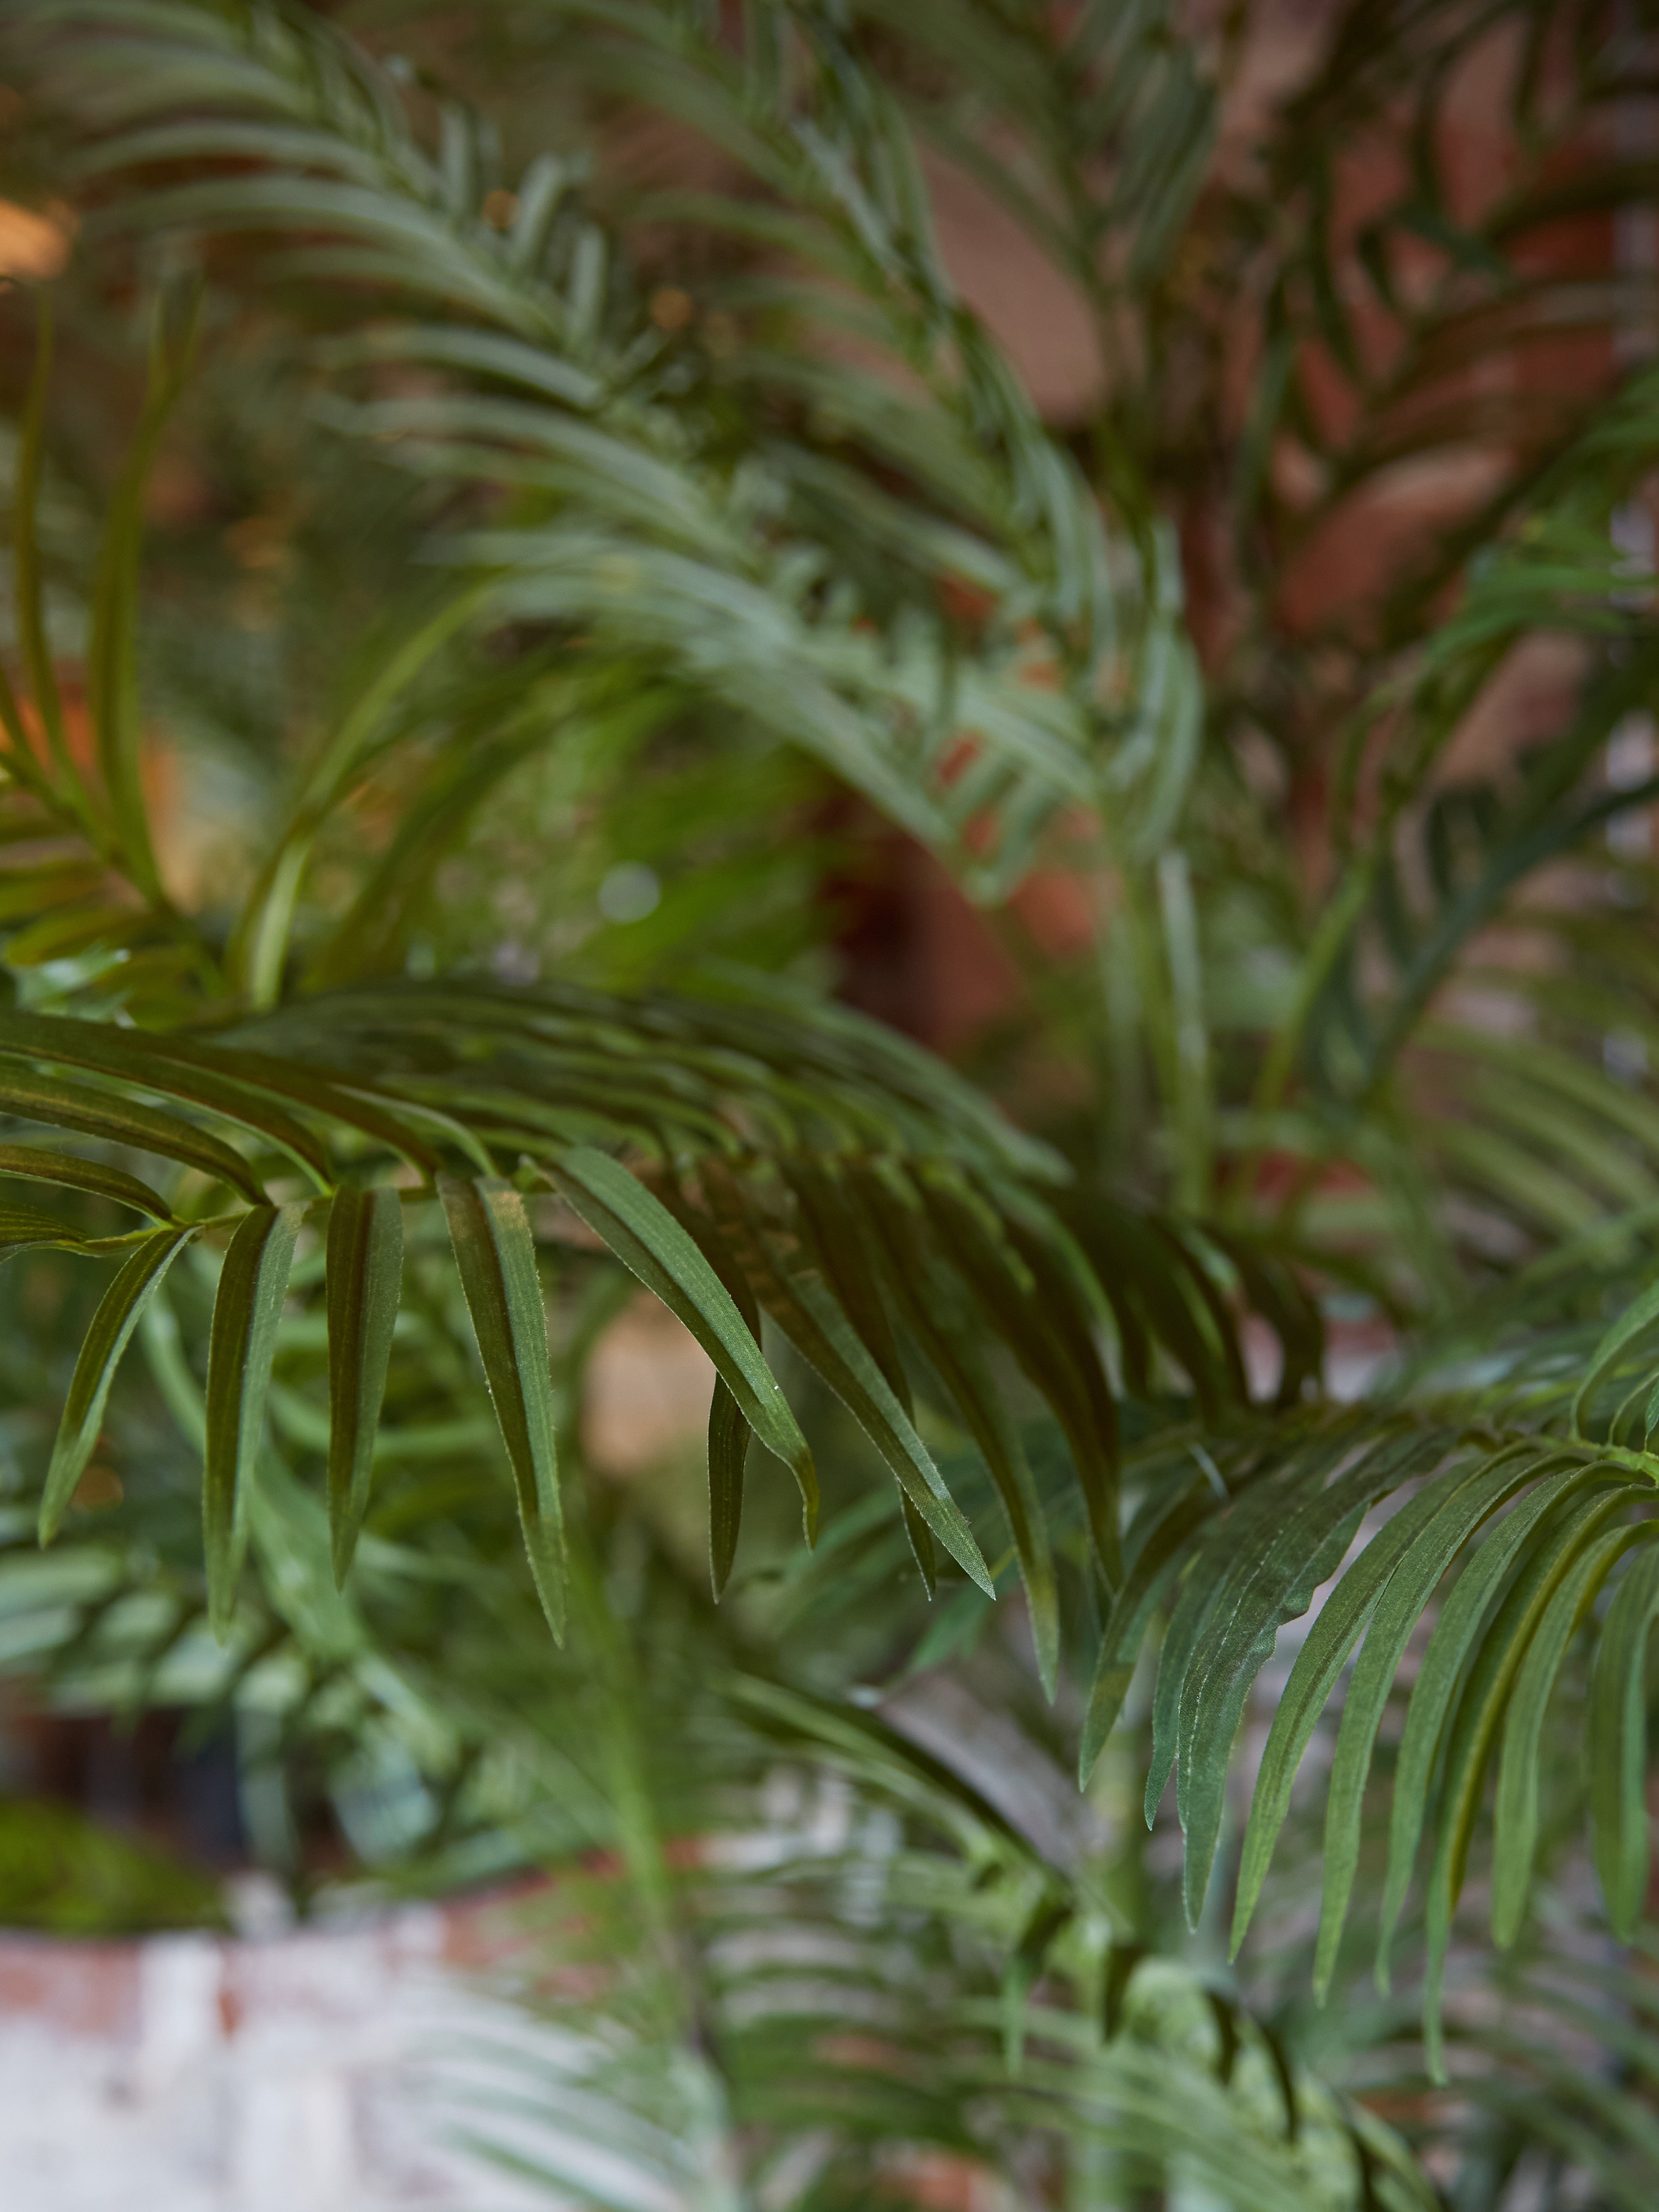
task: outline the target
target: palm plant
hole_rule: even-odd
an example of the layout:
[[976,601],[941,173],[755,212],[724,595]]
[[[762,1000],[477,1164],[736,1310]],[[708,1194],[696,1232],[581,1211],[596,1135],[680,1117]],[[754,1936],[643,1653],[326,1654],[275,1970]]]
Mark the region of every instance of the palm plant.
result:
[[[13,533],[4,721],[0,1174],[51,1193],[5,1208],[8,1396],[20,1412],[3,1591],[8,1650],[67,1698],[235,1713],[268,1853],[298,1867],[294,1808],[320,1795],[364,1865],[432,1881],[610,1843],[649,1906],[641,1976],[535,2094],[655,2157],[698,2105],[725,2187],[850,2202],[925,2142],[1046,2189],[1130,2203],[1166,2178],[1239,2203],[1414,2203],[1447,2173],[1460,2202],[1647,2203],[1658,2163],[1644,1925],[1659,1121],[1644,1083],[1659,1030],[1650,926],[1655,614],[1640,527],[1659,441],[1644,128],[1653,31],[1642,8],[1355,4],[1266,117],[1248,107],[1270,14],[881,0],[548,0],[447,17],[410,3],[331,18],[256,0],[20,0],[4,56],[31,103],[9,188],[76,214],[77,257],[36,310],[10,453]],[[935,854],[994,919],[1028,988],[968,1080],[826,995],[815,896],[836,793]],[[588,1353],[638,1284],[689,1328],[716,1370],[708,1443],[708,1607],[679,1500],[590,1480],[578,1420]],[[1046,424],[933,242],[933,196],[952,173],[999,199],[1085,316],[1100,370],[1085,420]],[[1066,1856],[848,1700],[945,1667],[1126,1818]],[[870,1847],[785,1855],[767,1924],[840,1947],[829,1982],[781,2005],[714,1848],[687,1874],[663,1838],[754,1834],[781,1755],[884,1809]],[[1321,596],[1321,574],[1425,459],[1456,496],[1376,573]],[[1396,1356],[1353,1403],[1327,1391],[1328,1322],[1382,1317]],[[1410,2009],[1358,1996],[1351,1926],[1422,1961]],[[1070,883],[1086,942],[1045,951],[1017,896],[1035,868]],[[142,313],[149,378],[124,457],[78,395],[123,381]],[[811,1559],[745,1466],[752,1437],[792,1473]],[[1540,655],[1526,744],[1465,766]],[[1181,1876],[1127,1844],[1129,1799],[1155,1832],[1173,1775]],[[1326,1765],[1318,1928],[1297,1911],[1318,1837],[1296,1782]],[[1473,184],[1452,158],[1473,85],[1498,155]],[[242,577],[227,587],[215,483],[238,486]],[[106,1461],[126,1495],[93,1526],[65,1519]],[[180,774],[220,849],[180,852]],[[1269,1696],[1262,1669],[1326,1591]],[[1498,1955],[1456,1914],[1478,1886]],[[166,459],[197,466],[169,525]]]

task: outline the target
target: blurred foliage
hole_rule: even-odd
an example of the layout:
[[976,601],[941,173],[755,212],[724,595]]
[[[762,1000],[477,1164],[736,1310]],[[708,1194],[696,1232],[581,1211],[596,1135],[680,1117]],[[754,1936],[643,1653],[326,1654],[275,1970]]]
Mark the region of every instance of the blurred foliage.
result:
[[[249,0],[16,0],[0,46],[18,118],[0,160],[33,260],[0,304],[10,534],[0,820],[2,1525],[0,1653],[47,1703],[234,1724],[250,1845],[308,1907],[325,1865],[390,1891],[557,1863],[577,1921],[538,1952],[551,1979],[465,2093],[507,2115],[501,2155],[596,2202],[838,2204],[998,2187],[1020,2203],[1645,2206],[1659,2178],[1646,1793],[1656,1573],[1659,976],[1654,960],[1655,24],[1577,0],[1358,0],[1328,16],[1010,0],[528,0],[458,11],[395,0],[338,11]],[[955,926],[1018,979],[957,1070],[838,1003],[860,902],[922,848],[963,890]],[[597,1375],[644,1289],[693,1334],[713,1368],[706,1522],[689,1450],[622,1473],[591,1448]],[[1077,386],[1046,421],[1018,370],[1032,335],[969,304],[944,220],[1004,233],[1079,338]]]
[[0,1925],[27,1928],[58,1936],[120,1936],[187,1927],[222,1928],[226,1918],[217,1885],[209,1875],[160,1850],[94,1823],[67,1807],[40,1801],[0,1799]]

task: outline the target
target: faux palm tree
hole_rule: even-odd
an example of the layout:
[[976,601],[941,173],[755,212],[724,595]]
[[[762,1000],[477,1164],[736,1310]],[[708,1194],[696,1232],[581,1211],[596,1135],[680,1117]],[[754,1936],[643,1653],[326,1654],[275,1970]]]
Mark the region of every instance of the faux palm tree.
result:
[[[1659,985],[1651,948],[1653,372],[1652,31],[1642,8],[1358,4],[1324,23],[1274,103],[1255,90],[1286,29],[1268,13],[966,0],[592,0],[331,15],[236,0],[15,0],[4,51],[29,112],[8,184],[76,247],[54,290],[4,302],[18,349],[1,889],[8,1395],[16,1410],[7,1646],[68,1697],[234,1711],[279,1859],[307,1790],[380,1873],[449,1880],[602,1841],[623,1849],[641,1953],[574,2045],[533,2062],[532,2099],[702,2201],[851,2203],[879,2184],[926,2199],[948,2154],[1045,2201],[1393,2203],[1650,2203],[1659,2162],[1647,1923],[1647,1634],[1655,1610]],[[1002,930],[1024,988],[976,1066],[981,1088],[826,995],[821,902],[838,793],[930,849]],[[587,1353],[641,1283],[708,1354],[708,1605],[678,1485],[623,1492],[583,1467],[578,1417]],[[931,210],[942,178],[998,200],[1087,324],[1099,375],[1079,420],[1047,424],[939,257]],[[1047,1771],[1079,1763],[1095,1826],[1044,1825],[866,1710],[878,1692],[941,1669]],[[1366,1316],[1395,1349],[1357,1401],[1329,1395],[1328,1326]],[[1351,1930],[1418,1967],[1409,2004],[1361,1996]],[[1034,872],[1088,919],[1063,952],[1021,921]],[[767,1791],[839,1788],[836,1832],[797,1838]],[[1158,1819],[1177,1815],[1182,1939]]]

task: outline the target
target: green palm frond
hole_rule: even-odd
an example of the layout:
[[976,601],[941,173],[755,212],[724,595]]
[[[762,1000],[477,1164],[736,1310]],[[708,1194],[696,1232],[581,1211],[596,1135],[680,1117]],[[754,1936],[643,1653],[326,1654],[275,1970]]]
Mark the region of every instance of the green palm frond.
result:
[[[1350,1663],[1327,1800],[1323,1905],[1315,1981],[1328,1987],[1355,1879],[1366,1783],[1387,1699],[1425,1619],[1433,1631],[1409,1671],[1412,1695],[1389,1787],[1392,1810],[1378,1974],[1426,1838],[1431,2071],[1437,2069],[1438,1978],[1490,1779],[1494,1774],[1491,1918],[1499,1944],[1513,1942],[1525,1910],[1537,1844],[1540,1740],[1564,1664],[1588,1631],[1595,1653],[1587,1757],[1596,1851],[1610,1919],[1627,1934],[1645,1881],[1645,1832],[1630,1733],[1644,1673],[1656,1466],[1644,1450],[1584,1438],[1577,1415],[1603,1437],[1650,1393],[1645,1367],[1631,1389],[1651,1300],[1613,1328],[1560,1431],[1486,1427],[1472,1396],[1455,1423],[1402,1411],[1391,1423],[1371,1411],[1319,1418],[1295,1443],[1280,1435],[1243,1440],[1215,1459],[1224,1497],[1198,1467],[1152,1488],[1126,1539],[1127,1581],[1106,1626],[1083,1742],[1085,1776],[1121,1711],[1155,1610],[1168,1606],[1153,1700],[1147,1819],[1176,1769],[1188,1918],[1196,1921],[1208,1887],[1223,1817],[1230,1756],[1250,1688],[1283,1626],[1305,1614],[1316,1589],[1334,1579],[1298,1649],[1273,1714],[1243,1844],[1232,1940],[1237,1948],[1254,1913],[1304,1753]],[[1383,1504],[1391,1512],[1351,1559],[1353,1539]]]
[[[927,245],[925,196],[899,112],[818,10],[757,9],[796,59],[781,76],[746,64],[666,8],[615,11],[632,72],[693,102],[696,118],[796,211],[776,218],[777,241],[870,301],[880,342],[925,387],[920,405],[848,371],[834,383],[837,434],[911,480],[905,506],[786,428],[733,452],[734,425],[773,416],[793,388],[811,399],[811,331],[786,355],[701,363],[664,339],[616,241],[585,209],[570,164],[548,159],[509,184],[476,122],[449,107],[440,153],[426,153],[403,118],[395,85],[361,52],[305,11],[171,11],[163,28],[145,7],[96,3],[27,9],[17,28],[46,88],[83,122],[82,179],[124,183],[103,227],[288,240],[274,273],[325,296],[347,284],[357,331],[331,345],[337,363],[412,360],[461,380],[441,392],[353,401],[343,421],[388,438],[413,468],[511,493],[513,506],[489,527],[450,536],[443,556],[477,576],[495,618],[574,631],[591,652],[643,660],[774,734],[809,748],[915,834],[948,851],[986,891],[1009,887],[1028,866],[1033,836],[1059,805],[1103,800],[1155,838],[1196,744],[1197,690],[1167,545],[1152,577],[1109,545],[1076,467],[1050,440]],[[841,539],[893,556],[872,595],[836,552]],[[991,617],[968,632],[942,617],[946,586],[988,603]],[[407,317],[364,323],[363,284]],[[492,193],[517,210],[505,231],[483,211]],[[827,538],[810,518],[840,515]]]
[[[854,1016],[733,979],[721,1000],[620,1002],[576,991],[433,984],[318,997],[218,1034],[139,1033],[46,1015],[0,1015],[0,1057],[23,1068],[5,1087],[13,1112],[111,1139],[184,1169],[164,1223],[103,1243],[134,1255],[88,1341],[42,1510],[52,1527],[89,1454],[110,1370],[181,1242],[230,1236],[224,1296],[242,1288],[238,1239],[327,1233],[331,1396],[356,1402],[372,1304],[395,1299],[395,1267],[376,1285],[351,1260],[356,1230],[325,1228],[331,1209],[395,1172],[407,1206],[442,1190],[490,1387],[531,1525],[557,1516],[550,1401],[523,1399],[508,1377],[535,1374],[540,1295],[526,1201],[544,1192],[570,1210],[543,1231],[568,1239],[572,1215],[692,1328],[749,1429],[796,1470],[811,1528],[817,1484],[808,1451],[757,1345],[752,1316],[761,1309],[860,1425],[927,1533],[988,1591],[991,1571],[915,1423],[902,1341],[920,1355],[927,1387],[980,1453],[1013,1534],[1045,1676],[1053,1682],[1059,1638],[1048,1528],[982,1347],[999,1344],[1052,1410],[1071,1450],[1085,1538],[1109,1577],[1117,1575],[1117,1412],[1096,1333],[1115,1325],[1129,1376],[1150,1389],[1159,1351],[1193,1374],[1209,1403],[1247,1395],[1232,1321],[1200,1246],[1091,1195],[1067,1231],[1066,1171],[921,1053]],[[239,1406],[262,1393],[275,1341],[261,1333],[259,1358],[238,1355]],[[243,1407],[223,1494],[233,1510],[258,1418]],[[337,1546],[350,1547],[352,1483],[331,1483]],[[727,1550],[734,1541],[741,1481],[722,1504]],[[558,1578],[556,1540],[544,1568],[550,1610]],[[228,1187],[251,1206],[226,1212],[216,1196]],[[640,1163],[631,1175],[605,1148],[621,1145]],[[282,1300],[282,1268],[258,1297]]]
[[[1659,456],[1654,374],[1618,357],[1651,273],[1564,274],[1543,248],[1566,218],[1652,208],[1655,179],[1623,156],[1619,105],[1644,82],[1648,30],[1571,4],[1500,10],[1361,3],[1334,18],[1324,60],[1276,115],[1211,166],[1249,23],[1231,17],[1212,40],[1158,8],[601,0],[490,13],[495,63],[550,57],[578,90],[544,151],[508,161],[488,106],[440,96],[312,8],[205,0],[27,0],[4,41],[49,121],[51,188],[72,196],[82,237],[60,322],[76,336],[76,300],[160,290],[148,392],[64,653],[72,561],[40,522],[52,314],[21,410],[11,481],[13,619],[0,700],[0,1379],[22,1409],[0,1510],[0,1664],[29,1666],[67,1699],[235,1714],[286,1784],[307,1762],[364,1864],[458,1879],[602,1846],[627,1867],[651,1958],[575,2039],[514,2057],[528,2095],[653,2185],[710,2202],[866,2202],[892,2143],[1019,2172],[1030,2145],[1070,2161],[1083,2194],[1204,2191],[1245,2206],[1431,2202],[1420,2172],[1231,1983],[1146,1954],[1096,1870],[1040,1850],[860,1704],[947,1662],[994,1669],[1086,1779],[1108,1756],[1154,1829],[1172,1779],[1183,1907],[1201,1932],[1214,1890],[1239,1950],[1271,1896],[1276,1853],[1308,1849],[1298,1775],[1330,1761],[1306,2056],[1360,2002],[1346,1988],[1354,1943],[1421,1944],[1423,1986],[1355,2028],[1402,2057],[1369,2076],[1429,2142],[1458,2096],[1488,2130],[1462,2201],[1495,2204],[1540,2157],[1617,2205],[1651,2194],[1650,2004],[1624,1965],[1584,1966],[1590,1943],[1644,1944],[1650,1638],[1658,1593],[1659,1120],[1642,1078],[1659,1048],[1650,862],[1629,833],[1659,792],[1612,757],[1655,703],[1652,580],[1615,549]],[[773,759],[867,801],[991,902],[1069,849],[1087,880],[1086,944],[1030,995],[1042,1139],[881,1026],[792,981],[685,960],[666,990],[586,988],[556,930],[505,962],[496,922],[457,918],[446,868],[544,770],[574,819],[592,758],[671,812]],[[149,472],[198,344],[250,327],[250,293],[297,351],[271,356],[283,400],[416,486],[375,635],[336,653],[297,710],[248,718],[261,778],[238,896],[223,911],[170,894],[142,710]],[[1093,319],[1104,392],[1079,434],[1042,422],[933,240],[920,143],[989,185]],[[640,1288],[674,1316],[713,1369],[704,1525],[588,1480],[583,1378],[597,1338]],[[1395,471],[1449,451],[1486,455],[1487,490],[1408,562],[1316,623],[1290,607],[1297,565]],[[590,173],[581,106],[650,111],[691,133],[716,180],[696,194],[633,192]],[[1455,82],[1509,27],[1511,161],[1484,208],[1453,189],[1439,151]],[[1479,716],[1498,710],[1517,654],[1565,641],[1571,696],[1531,749],[1480,775],[1459,764]],[[759,1863],[759,1768],[787,1759],[850,1790],[858,1833]],[[1237,557],[1203,682],[1182,613],[1176,516]],[[1396,196],[1355,230],[1336,204],[1344,143],[1393,131],[1405,166]],[[1332,1402],[1327,1321],[1364,1310],[1396,1332],[1361,1402]],[[1536,343],[1595,331],[1606,376],[1544,397],[1517,371]],[[1532,2024],[1610,2000],[1607,2065],[1580,2068]],[[1557,1943],[1562,1862],[1595,1868],[1601,1923]],[[1261,360],[1236,436],[1238,305],[1259,314]],[[1240,1730],[1263,1724],[1248,1816],[1238,1800]],[[131,1495],[88,1522],[106,1450]],[[149,257],[198,270],[187,313]],[[1287,849],[1317,816],[1335,865]]]
[[448,2075],[471,2145],[516,2172],[609,2208],[652,2185],[688,2201],[747,2202],[787,2172],[815,2204],[859,2201],[875,2175],[945,2171],[1009,2182],[1041,2151],[1082,2185],[1206,2188],[1238,2207],[1428,2205],[1433,2196],[1389,2130],[1328,2088],[1220,1987],[1118,1939],[1088,1881],[1047,1862],[973,1786],[869,1715],[740,1679],[727,1694],[763,1751],[783,1759],[798,1816],[766,1819],[746,1793],[675,1890],[677,1944],[659,1954],[623,1937],[614,1883],[586,1884],[559,1908],[582,1932],[550,1952],[600,1980],[600,1996],[541,2009],[541,2024],[501,2014]]

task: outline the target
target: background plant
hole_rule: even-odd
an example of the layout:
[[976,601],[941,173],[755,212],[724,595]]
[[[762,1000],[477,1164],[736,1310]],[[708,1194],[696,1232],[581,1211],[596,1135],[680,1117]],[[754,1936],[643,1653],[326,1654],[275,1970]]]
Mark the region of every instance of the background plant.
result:
[[[9,188],[76,212],[76,259],[17,327],[0,1101],[19,1125],[5,1152],[12,1451],[7,1648],[59,1698],[235,1715],[260,1849],[301,1886],[319,1808],[381,1879],[449,1881],[609,1843],[646,1899],[641,1956],[534,2097],[672,2161],[690,2097],[722,2187],[763,2189],[811,2137],[798,2192],[923,2185],[902,2144],[980,2161],[1038,2195],[1200,2185],[1246,2202],[1419,2202],[1429,2185],[1397,2138],[1297,2069],[1370,2090],[1460,2201],[1648,2202],[1656,2164],[1644,1926],[1653,1353],[1652,592],[1642,532],[1655,436],[1646,15],[1577,8],[1360,7],[1334,17],[1286,99],[1251,110],[1252,11],[1207,25],[1115,7],[576,4],[362,13],[363,46],[314,9],[27,0],[5,34],[30,110]],[[869,866],[872,816],[927,846],[994,914],[1027,987],[963,1079],[830,999],[833,884]],[[681,1480],[618,1491],[582,1466],[578,1413],[590,1348],[639,1282],[693,1330],[719,1370],[708,1443],[712,1610]],[[1081,299],[1102,367],[1089,420],[1045,425],[932,241],[930,161],[995,193]],[[1047,1771],[1081,1764],[1101,1825],[1023,1834],[848,1699],[943,1668]],[[663,1839],[766,1832],[766,1775],[844,1769],[876,1826],[788,1865],[745,1952],[715,1851],[687,1873]],[[1460,497],[1375,574],[1321,602],[1318,572],[1404,466],[1455,460]],[[1356,1406],[1324,1395],[1326,1327],[1386,1320],[1399,1356]],[[779,2027],[766,1943],[842,1944],[831,1982]],[[1045,949],[1016,893],[1036,868],[1088,918],[1073,951]],[[869,2005],[910,2071],[836,2059],[835,2028]],[[1361,1998],[1358,1953],[1412,1954],[1410,2000]],[[1543,652],[1525,746],[1475,747]],[[1497,151],[1473,182],[1451,157],[1473,85]],[[106,1457],[125,1495],[92,1525],[64,1516]],[[1278,1634],[1340,1572],[1292,1659],[1257,1691]],[[1328,1763],[1322,1826],[1291,1785],[1310,1742]],[[1268,1725],[1249,1795],[1233,1753],[1249,1713]],[[1173,1773],[1179,1881],[1156,1821]],[[1322,1842],[1319,1927],[1296,1910]]]

